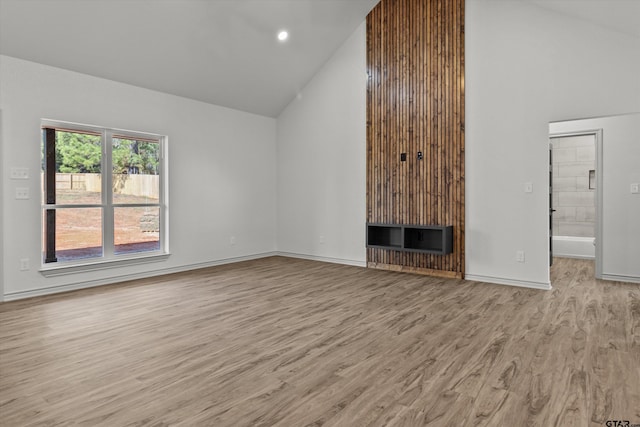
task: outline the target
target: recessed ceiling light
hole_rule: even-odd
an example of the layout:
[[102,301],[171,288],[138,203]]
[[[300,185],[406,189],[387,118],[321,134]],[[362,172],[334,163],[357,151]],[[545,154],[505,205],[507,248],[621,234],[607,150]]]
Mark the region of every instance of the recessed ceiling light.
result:
[[280,31],[277,36],[279,41],[285,41],[288,37],[289,36],[288,32],[283,30],[284,31]]

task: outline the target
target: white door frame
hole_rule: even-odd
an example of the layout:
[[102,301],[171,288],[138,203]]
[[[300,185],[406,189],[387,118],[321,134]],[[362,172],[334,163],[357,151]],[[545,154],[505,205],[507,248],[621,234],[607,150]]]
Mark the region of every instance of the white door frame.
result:
[[[2,132],[0,131],[0,302],[4,301],[4,278],[5,274],[4,261],[4,246],[5,242],[3,224],[4,226],[4,210],[6,205],[4,202],[4,167],[3,142],[4,140],[2,136]],[[0,110],[0,130],[3,129],[2,122],[2,110]]]
[[[572,132],[552,133],[549,135],[549,139],[567,137],[591,135],[595,137],[596,174],[596,211],[595,234],[595,277],[602,280],[602,259],[603,237],[602,229],[603,219],[603,196],[602,192],[603,186],[603,129],[591,129]],[[550,181],[549,185],[551,188],[552,184]]]

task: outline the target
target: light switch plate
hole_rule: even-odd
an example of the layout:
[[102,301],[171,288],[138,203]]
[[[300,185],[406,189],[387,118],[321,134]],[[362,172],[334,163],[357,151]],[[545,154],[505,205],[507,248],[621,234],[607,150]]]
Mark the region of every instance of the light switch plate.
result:
[[638,183],[632,183],[630,187],[630,191],[632,194],[636,194],[640,193],[640,184]]
[[524,185],[524,189],[525,193],[532,193],[533,191],[533,184],[530,182],[526,182]]
[[13,179],[28,179],[29,177],[29,172],[28,168],[22,168],[13,167],[10,171],[10,178]]
[[25,200],[29,199],[29,188],[25,187],[19,187],[15,189],[15,198],[19,200]]

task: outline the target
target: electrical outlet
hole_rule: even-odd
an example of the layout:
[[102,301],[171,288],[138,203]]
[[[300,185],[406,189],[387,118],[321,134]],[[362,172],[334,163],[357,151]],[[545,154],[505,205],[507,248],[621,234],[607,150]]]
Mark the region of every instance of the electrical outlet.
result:
[[27,187],[19,187],[15,189],[15,199],[22,200],[30,199],[29,198],[29,188]]
[[231,236],[230,239],[230,243],[231,245],[235,245],[236,243],[236,238],[235,236]]
[[630,187],[630,191],[632,194],[636,194],[640,193],[640,184],[638,183],[632,183]]
[[526,182],[524,185],[524,192],[527,193],[532,193],[533,191],[533,184],[530,182]]
[[28,258],[24,258],[20,259],[20,271],[27,271],[30,269],[30,265],[29,260]]
[[525,252],[523,251],[516,251],[516,261],[519,262],[524,263],[525,261]]
[[15,167],[10,169],[10,178],[13,179],[28,179],[29,177],[29,172],[28,168],[17,168]]
[[321,235],[319,238],[319,240],[320,244],[324,244],[325,242],[325,237]]

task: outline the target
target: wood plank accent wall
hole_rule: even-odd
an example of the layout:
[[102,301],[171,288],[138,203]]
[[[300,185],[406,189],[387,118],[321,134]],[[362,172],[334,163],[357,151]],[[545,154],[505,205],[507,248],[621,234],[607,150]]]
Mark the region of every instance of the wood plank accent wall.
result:
[[[367,90],[367,222],[376,223],[431,225],[454,225],[454,252],[444,256],[367,248],[367,261],[369,267],[464,278],[464,2],[464,0],[382,0],[367,16],[367,71],[369,75]],[[424,160],[417,160],[417,151],[424,152]],[[407,161],[400,162],[400,153],[407,153]]]

